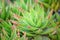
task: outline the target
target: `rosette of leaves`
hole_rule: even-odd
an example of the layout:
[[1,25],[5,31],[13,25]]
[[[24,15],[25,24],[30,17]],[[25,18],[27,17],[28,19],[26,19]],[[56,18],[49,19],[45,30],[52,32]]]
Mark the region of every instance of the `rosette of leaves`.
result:
[[[1,30],[0,33],[0,40],[27,40],[28,38],[27,39],[25,32],[24,34],[21,38],[20,36],[21,34],[19,29],[17,29],[16,25],[13,24],[13,26],[10,21],[7,21],[7,22],[1,19],[0,18],[1,23],[0,21],[0,30]],[[2,28],[3,29],[1,29],[1,28]]]
[[15,14],[14,18],[17,19],[17,23],[18,21],[20,25],[17,27],[19,28],[21,32],[26,32],[26,35],[29,36],[33,36],[33,37],[37,35],[48,35],[53,32],[55,31],[55,27],[51,27],[50,22],[52,15],[52,11],[48,13],[50,14],[45,14],[44,7],[37,4],[34,9],[32,6],[31,8],[30,6],[29,11],[24,10],[20,8],[19,11],[20,9],[20,13],[21,11],[23,16],[19,17],[18,16],[20,15],[16,16]]
[[[0,35],[1,36],[1,40],[17,40],[17,39],[20,40],[21,39],[21,40],[25,40],[26,37],[26,35],[31,37],[34,37],[34,40],[50,40],[49,37],[52,38],[52,40],[55,40],[55,38],[57,38],[56,40],[58,39],[58,40],[60,40],[60,36],[59,36],[60,34],[59,33],[60,33],[60,31],[59,30],[60,28],[59,28],[59,23],[58,22],[60,22],[59,16],[60,17],[58,14],[55,15],[57,16],[57,21],[54,21],[52,17],[52,12],[53,10],[51,12],[49,12],[49,14],[47,14],[45,13],[44,8],[42,5],[41,6],[37,4],[37,5],[34,5],[34,7],[32,7],[32,5],[31,6],[29,6],[29,8],[27,8],[27,5],[24,3],[24,0],[22,2],[20,2],[21,5],[19,7],[21,6],[22,8],[19,8],[19,12],[17,8],[15,8],[15,6],[14,7],[12,7],[12,13],[10,13],[11,12],[11,10],[9,10],[9,6],[8,9],[4,9],[8,7],[5,6],[5,4],[4,4],[5,2],[3,2],[3,7],[2,7],[3,12],[2,12],[1,17],[0,17],[1,19],[7,20],[7,21],[4,21],[3,20],[2,21],[0,20],[1,35]],[[22,38],[20,38],[20,36],[21,34],[20,33],[22,33],[25,34]],[[11,15],[12,18],[11,19],[9,19],[9,16],[10,14],[13,14]],[[11,22],[8,21],[8,20],[14,20],[14,22],[11,23]],[[22,16],[20,16],[20,12],[22,13]],[[55,33],[57,33],[57,36],[54,35]],[[56,26],[58,26],[57,30],[56,30]],[[15,17],[13,18],[12,15]],[[16,13],[15,15],[14,13]],[[17,21],[16,23],[15,21]],[[58,24],[56,24],[57,22]],[[13,27],[12,29],[11,27]],[[17,32],[17,30],[19,31]],[[25,32],[27,33],[25,34]],[[17,35],[19,36],[17,37]],[[38,34],[39,36],[37,36]],[[10,13],[10,14],[7,13]],[[25,9],[23,10],[23,9]],[[27,11],[27,10],[29,10]],[[15,12],[13,13],[13,12]],[[53,17],[55,17],[53,16]],[[8,20],[7,19],[8,18]],[[19,22],[17,23],[17,22]],[[46,36],[46,35],[48,35]],[[18,3],[18,2],[17,2]],[[28,2],[29,3],[29,2]],[[15,9],[14,8],[15,8]],[[19,29],[19,30],[18,30]],[[57,32],[56,32],[57,31]],[[17,34],[18,33],[18,34]],[[25,36],[25,37],[24,37]],[[35,36],[35,37],[34,36]],[[55,38],[54,38],[55,37]],[[57,38],[58,37],[58,38]]]

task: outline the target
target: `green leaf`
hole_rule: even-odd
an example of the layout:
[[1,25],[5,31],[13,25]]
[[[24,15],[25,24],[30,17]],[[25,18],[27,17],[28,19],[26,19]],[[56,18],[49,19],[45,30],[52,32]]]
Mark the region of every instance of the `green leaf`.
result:
[[55,28],[48,28],[50,29],[46,29],[46,30],[41,33],[43,34],[47,34],[51,33],[55,31]]
[[11,36],[9,40],[14,40],[16,38],[17,34],[16,33],[16,29],[14,29],[11,34]]
[[33,40],[50,40],[48,37],[44,36],[36,36],[36,38],[35,36]]

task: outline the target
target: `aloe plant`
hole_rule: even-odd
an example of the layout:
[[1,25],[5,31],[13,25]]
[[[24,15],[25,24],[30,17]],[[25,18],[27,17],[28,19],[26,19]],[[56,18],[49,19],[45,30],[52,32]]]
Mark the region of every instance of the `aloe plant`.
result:
[[0,39],[3,40],[23,40],[21,39],[26,40],[27,38],[24,33],[23,37],[20,37],[20,30],[18,29],[17,28],[14,24],[13,26],[8,20],[8,24],[6,21],[2,20],[1,24],[0,22],[0,27],[2,27],[0,35],[1,38]]
[[[59,29],[60,25],[60,17],[59,19],[60,16],[57,12],[53,15],[52,16],[54,9],[56,11],[59,7],[59,0],[57,3],[57,0],[53,1],[55,0],[50,1],[52,0],[17,0],[13,2],[15,3],[11,3],[9,0],[9,3],[5,0],[1,1],[0,2],[3,2],[1,3],[3,4],[0,3],[0,7],[1,5],[0,10],[1,10],[0,15],[0,31],[1,29],[0,34],[1,37],[0,38],[2,40],[31,40],[29,39],[34,40],[60,40],[60,27]],[[52,4],[55,4],[55,1],[57,5],[52,6],[54,5]],[[47,9],[50,9],[51,10],[48,10]],[[48,8],[46,9],[46,7]],[[46,11],[45,10],[45,9],[47,10]],[[56,20],[55,18],[56,16]],[[55,6],[57,7],[54,7]]]
[[[48,27],[50,22],[49,22],[51,19],[52,12],[49,13],[49,15],[45,15],[44,8],[40,6],[39,5],[35,6],[35,9],[33,7],[30,7],[29,12],[27,11],[22,12],[22,14],[23,16],[21,16],[21,18],[18,17],[16,17],[20,15],[14,14],[15,16],[14,17],[16,20],[19,20],[17,22],[19,22],[20,23],[20,26],[18,27],[21,30],[21,32],[26,32],[26,34],[27,36],[46,35],[46,34],[49,34],[53,32],[56,30],[55,28],[52,27]],[[19,9],[21,11],[21,9]],[[46,28],[48,28],[46,29]],[[17,16],[16,15],[17,15]],[[49,15],[50,15],[50,16]],[[49,18],[50,17],[50,18]],[[18,18],[18,19],[17,19]]]

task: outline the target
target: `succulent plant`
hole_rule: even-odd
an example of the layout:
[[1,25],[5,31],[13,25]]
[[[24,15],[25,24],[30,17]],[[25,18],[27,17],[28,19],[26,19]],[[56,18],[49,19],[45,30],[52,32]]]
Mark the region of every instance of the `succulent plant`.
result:
[[[13,3],[10,2],[9,4],[6,0],[1,0],[3,1],[0,0],[0,31],[1,29],[0,34],[0,40],[31,40],[29,39],[34,40],[60,40],[60,17],[59,19],[60,15],[58,14],[60,12],[58,10],[58,13],[56,12],[55,13],[53,16],[53,12],[56,8],[57,10],[59,6],[58,7],[59,3],[60,2],[56,2],[57,4],[57,5],[55,8],[53,5],[54,3],[55,5],[55,1],[53,0],[54,2],[53,2],[50,0],[17,0]],[[53,7],[51,9],[51,4]],[[50,10],[47,10],[48,8]],[[46,8],[47,6],[47,9]]]
[[[17,22],[19,22],[20,23],[20,26],[18,25],[19,26],[18,28],[20,29],[21,32],[26,32],[26,34],[27,36],[46,35],[48,34],[49,35],[51,33],[55,31],[55,28],[51,27],[49,25],[50,25],[50,21],[52,16],[52,12],[53,12],[53,10],[51,10],[51,12],[48,15],[45,15],[44,9],[43,6],[40,5],[36,5],[35,8],[32,7],[30,7],[29,11],[22,11],[21,8],[19,9],[22,12],[22,16],[21,17],[18,17],[20,15],[14,14],[15,16],[14,17],[17,20]],[[48,26],[49,26],[49,27]]]

